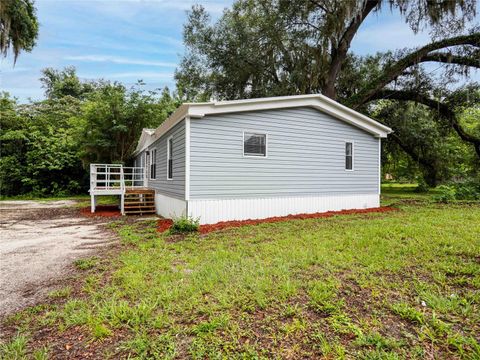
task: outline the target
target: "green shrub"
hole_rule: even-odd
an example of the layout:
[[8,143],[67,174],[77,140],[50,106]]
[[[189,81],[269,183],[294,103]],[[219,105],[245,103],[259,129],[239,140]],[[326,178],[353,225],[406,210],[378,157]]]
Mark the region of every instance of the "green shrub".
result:
[[194,219],[185,215],[174,220],[173,224],[170,230],[171,233],[183,233],[194,232],[198,231],[199,227],[199,219]]
[[458,183],[454,183],[438,187],[438,194],[434,198],[435,201],[442,202],[446,203],[455,200],[480,200],[480,181],[472,180]]
[[419,193],[425,193],[429,191],[429,187],[427,183],[425,181],[423,177],[419,177],[418,180],[418,184],[414,191],[414,192]]
[[451,186],[446,185],[442,185],[437,188],[438,193],[435,197],[434,195],[434,200],[438,202],[447,203],[451,201],[456,199],[456,194],[455,189]]

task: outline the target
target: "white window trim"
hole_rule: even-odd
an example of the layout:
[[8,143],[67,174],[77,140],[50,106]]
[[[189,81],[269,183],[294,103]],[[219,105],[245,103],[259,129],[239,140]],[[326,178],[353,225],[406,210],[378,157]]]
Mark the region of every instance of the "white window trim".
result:
[[149,175],[150,171],[149,166],[149,158],[148,149],[147,149],[144,154],[143,165],[144,171],[145,173],[144,178],[146,185],[148,185],[148,181],[150,177]]
[[[173,156],[172,159],[172,176],[170,179],[169,174],[169,167],[170,149],[170,145],[169,147],[170,139],[174,140],[173,139],[173,135],[172,135],[167,138],[167,144],[166,142],[167,148],[167,161],[166,165],[167,165],[166,171],[167,169],[166,176],[167,180],[173,180]],[[173,146],[173,140],[172,142],[172,148]]]
[[[150,163],[148,164],[149,170],[149,180],[156,180],[156,165],[155,168],[155,173],[152,172],[152,166],[153,166],[156,159],[156,155],[157,149],[155,148],[150,150]],[[155,156],[152,155],[155,153]],[[153,174],[154,176],[151,175]]]
[[[242,153],[244,158],[249,158],[264,159],[268,158],[268,140],[269,136],[267,132],[255,130],[245,130],[243,131],[242,142]],[[246,155],[244,146],[245,142],[245,134],[247,133],[252,133],[258,135],[265,135],[265,156],[257,155]]]
[[[344,169],[345,171],[349,172],[353,172],[355,169],[355,159],[354,161],[355,155],[355,144],[353,140],[345,140],[345,144],[343,149]],[[352,145],[352,169],[347,169],[346,166],[346,145],[347,143],[351,143]]]

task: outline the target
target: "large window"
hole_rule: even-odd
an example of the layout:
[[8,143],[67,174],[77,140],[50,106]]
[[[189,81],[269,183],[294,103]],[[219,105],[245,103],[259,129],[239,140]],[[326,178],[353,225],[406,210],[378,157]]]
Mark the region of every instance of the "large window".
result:
[[167,141],[167,179],[173,179],[173,138],[171,137],[169,137]]
[[155,180],[156,178],[156,173],[157,151],[158,150],[154,149],[152,151],[151,149],[150,164],[150,179]]
[[345,169],[351,171],[353,170],[353,150],[354,152],[353,146],[353,142],[346,142],[345,145]]
[[267,135],[265,134],[258,133],[244,132],[244,156],[259,157],[266,157],[267,153]]

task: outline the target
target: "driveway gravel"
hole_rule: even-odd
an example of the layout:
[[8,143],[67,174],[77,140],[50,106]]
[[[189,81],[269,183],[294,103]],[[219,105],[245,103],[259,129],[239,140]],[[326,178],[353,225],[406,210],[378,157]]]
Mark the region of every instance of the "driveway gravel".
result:
[[73,263],[75,259],[92,256],[107,245],[116,241],[112,233],[105,229],[103,220],[82,217],[77,208],[72,207],[76,201],[65,200],[48,202],[30,201],[0,201],[0,318],[34,304],[47,295],[54,288],[60,287],[63,279],[73,270]]

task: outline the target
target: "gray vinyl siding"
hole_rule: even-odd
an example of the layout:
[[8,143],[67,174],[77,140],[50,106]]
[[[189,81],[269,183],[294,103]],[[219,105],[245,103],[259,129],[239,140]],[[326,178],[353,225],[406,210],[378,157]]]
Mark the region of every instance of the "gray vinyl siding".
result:
[[[360,129],[312,108],[285,109],[205,116],[204,118],[191,120],[190,137],[190,198],[198,199],[241,198],[341,194],[378,194],[379,165],[378,138]],[[267,158],[243,157],[243,134],[244,130],[267,134]],[[354,141],[354,171],[345,171],[345,141]]]
[[143,151],[136,155],[133,166],[136,167],[143,167],[144,165],[144,160],[145,152]]
[[[155,148],[157,149],[156,170],[156,180],[150,180],[149,173],[150,169],[147,169],[148,187],[155,189],[159,193],[180,199],[185,199],[185,121],[182,120],[147,148],[150,151]],[[167,179],[167,140],[171,135],[173,138],[173,178],[170,180]],[[142,167],[144,165],[142,159]]]

